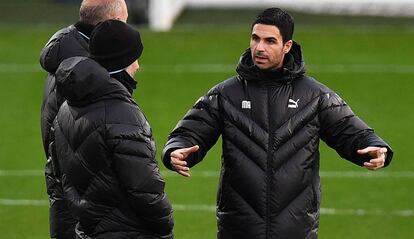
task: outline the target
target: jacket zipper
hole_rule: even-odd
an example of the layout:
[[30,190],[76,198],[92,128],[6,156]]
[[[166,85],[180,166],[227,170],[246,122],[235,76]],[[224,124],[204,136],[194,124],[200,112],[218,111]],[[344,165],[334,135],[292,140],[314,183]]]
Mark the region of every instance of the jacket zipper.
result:
[[270,200],[271,195],[272,169],[271,171],[272,165],[271,151],[273,143],[272,130],[271,124],[272,126],[272,117],[270,104],[271,92],[270,88],[268,88],[267,91],[267,96],[268,118],[268,126],[269,130],[268,134],[267,165],[267,169],[266,200],[266,239],[270,238],[270,223],[271,218],[270,214],[271,214]]

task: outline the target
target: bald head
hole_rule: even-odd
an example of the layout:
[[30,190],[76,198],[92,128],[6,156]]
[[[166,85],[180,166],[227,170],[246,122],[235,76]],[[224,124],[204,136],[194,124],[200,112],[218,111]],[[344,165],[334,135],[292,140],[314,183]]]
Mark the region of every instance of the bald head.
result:
[[81,4],[79,15],[80,15],[80,21],[88,24],[95,25],[100,22],[112,19],[121,21],[126,22],[128,17],[127,7],[125,1],[126,0],[83,0]]

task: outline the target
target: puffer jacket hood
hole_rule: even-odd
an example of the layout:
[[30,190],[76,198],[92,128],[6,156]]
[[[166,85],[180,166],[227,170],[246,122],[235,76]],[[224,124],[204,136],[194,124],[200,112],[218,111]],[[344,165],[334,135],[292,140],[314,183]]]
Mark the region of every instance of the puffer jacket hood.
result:
[[88,47],[88,43],[86,39],[82,37],[74,25],[72,25],[59,31],[54,34],[42,50],[40,56],[40,64],[44,70],[50,73],[54,74],[62,61],[70,57],[77,56],[88,56],[89,52]]
[[67,100],[69,105],[83,105],[110,97],[113,98],[129,98],[130,95],[126,89],[120,82],[110,77],[109,73],[95,61],[86,57],[73,57],[63,61],[56,72],[56,79],[57,91]]
[[252,59],[251,54],[251,49],[249,48],[244,52],[240,58],[239,63],[236,69],[237,73],[241,75],[244,79],[254,81],[258,81],[275,80],[283,82],[287,82],[292,80],[305,74],[305,64],[302,53],[301,48],[299,44],[294,41],[292,47],[289,53],[285,55],[284,63],[282,68],[275,71],[273,70],[262,70],[255,66]]

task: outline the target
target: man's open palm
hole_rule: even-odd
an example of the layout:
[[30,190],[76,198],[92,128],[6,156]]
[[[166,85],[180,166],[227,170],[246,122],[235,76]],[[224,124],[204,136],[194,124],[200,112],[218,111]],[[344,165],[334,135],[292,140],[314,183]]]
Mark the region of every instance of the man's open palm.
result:
[[376,170],[381,168],[384,167],[386,158],[387,148],[381,147],[368,147],[364,149],[362,149],[357,151],[358,154],[368,154],[368,155],[373,158],[368,162],[364,162],[364,167],[370,170]]
[[183,148],[175,150],[170,154],[171,160],[171,164],[174,170],[181,175],[188,177],[190,176],[190,170],[188,166],[187,168],[187,163],[186,161],[188,156],[195,152],[199,151],[199,147],[200,146],[196,145],[188,148]]

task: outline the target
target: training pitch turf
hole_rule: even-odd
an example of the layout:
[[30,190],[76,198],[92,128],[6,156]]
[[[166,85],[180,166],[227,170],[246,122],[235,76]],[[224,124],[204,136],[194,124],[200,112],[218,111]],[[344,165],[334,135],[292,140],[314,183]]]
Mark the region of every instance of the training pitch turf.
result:
[[[414,25],[408,23],[388,24],[384,18],[379,25],[375,21],[347,22],[333,22],[328,18],[317,23],[297,25],[295,38],[302,46],[309,75],[314,77],[336,91],[352,106],[353,110],[393,147],[395,154],[394,161],[389,168],[376,172],[369,172],[342,159],[333,151],[321,144],[322,198],[319,238],[409,238],[413,236],[414,220],[414,162],[411,150],[414,132],[414,102],[412,93],[414,89]],[[0,182],[0,238],[15,239],[43,239],[48,237],[48,209],[42,170],[45,160],[41,147],[39,115],[45,74],[38,65],[39,52],[47,40],[61,25],[14,25],[2,24],[0,28]],[[134,95],[151,123],[158,148],[158,160],[163,145],[170,130],[196,100],[214,85],[235,74],[234,68],[242,51],[249,45],[249,23],[234,25],[217,26],[204,24],[181,24],[169,33],[156,33],[146,30],[142,31],[145,50],[140,62],[142,71],[137,74],[138,88]],[[210,239],[216,236],[215,209],[215,200],[220,162],[220,142],[207,156],[204,161],[193,169],[191,178],[183,178],[162,168],[166,179],[168,195],[175,208],[175,233],[177,239]]]

